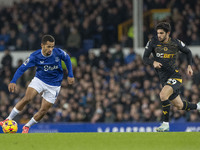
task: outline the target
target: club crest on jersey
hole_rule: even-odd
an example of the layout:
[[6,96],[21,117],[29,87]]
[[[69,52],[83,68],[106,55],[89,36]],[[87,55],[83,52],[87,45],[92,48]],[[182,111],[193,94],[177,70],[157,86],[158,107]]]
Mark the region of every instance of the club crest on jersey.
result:
[[60,58],[59,57],[55,57],[55,61],[58,62],[60,61]]
[[164,47],[164,51],[167,51],[169,49],[166,47]]

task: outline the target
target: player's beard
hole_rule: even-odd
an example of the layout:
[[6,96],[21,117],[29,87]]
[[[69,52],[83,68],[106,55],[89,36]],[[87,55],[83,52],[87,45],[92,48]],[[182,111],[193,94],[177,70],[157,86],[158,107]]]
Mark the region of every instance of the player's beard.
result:
[[168,35],[165,35],[162,40],[162,38],[159,39],[158,37],[159,41],[161,42],[164,42],[166,40],[166,36]]
[[50,54],[51,56],[51,52],[47,52],[48,57]]
[[46,49],[46,54],[45,52],[46,56],[50,56],[52,52],[47,50]]

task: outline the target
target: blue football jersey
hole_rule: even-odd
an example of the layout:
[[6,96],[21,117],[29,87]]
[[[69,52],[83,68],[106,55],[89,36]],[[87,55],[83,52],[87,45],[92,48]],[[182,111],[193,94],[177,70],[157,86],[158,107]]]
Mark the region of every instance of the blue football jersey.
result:
[[65,63],[67,67],[68,71],[68,75],[69,77],[73,77],[73,74],[71,61],[69,56],[66,52],[61,49],[57,48],[54,48],[50,56],[44,56],[42,53],[42,49],[40,49],[32,53],[28,59],[19,67],[15,73],[13,78],[11,81],[11,83],[16,83],[17,79],[29,68],[35,66],[37,67],[35,76],[41,80],[45,83],[49,85],[56,86],[60,86],[63,78],[63,70],[61,65],[61,61],[62,59]]

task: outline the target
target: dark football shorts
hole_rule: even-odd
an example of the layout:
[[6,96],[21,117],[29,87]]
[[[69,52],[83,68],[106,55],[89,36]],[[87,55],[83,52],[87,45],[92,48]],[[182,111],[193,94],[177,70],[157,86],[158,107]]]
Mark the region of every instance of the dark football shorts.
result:
[[169,78],[165,84],[164,85],[164,86],[167,85],[171,86],[173,89],[173,93],[169,98],[169,100],[172,100],[176,98],[180,93],[180,88],[182,83],[182,79],[176,78]]

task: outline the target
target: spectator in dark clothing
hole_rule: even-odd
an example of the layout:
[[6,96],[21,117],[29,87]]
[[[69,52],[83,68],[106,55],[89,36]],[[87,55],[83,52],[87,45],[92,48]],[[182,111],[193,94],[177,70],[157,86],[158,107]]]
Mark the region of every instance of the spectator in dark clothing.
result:
[[2,59],[1,63],[3,67],[7,67],[11,69],[10,70],[12,69],[12,57],[10,53],[10,50],[7,49],[4,51],[4,55]]
[[125,63],[124,62],[124,55],[122,51],[122,48],[120,44],[116,44],[115,47],[116,51],[113,55],[112,58],[113,62],[119,62],[121,64]]
[[130,48],[130,52],[129,52],[128,56],[125,57],[125,63],[128,64],[134,61],[136,56],[135,52],[134,52],[133,48]]
[[67,42],[67,46],[69,51],[74,52],[75,51],[76,52],[80,49],[81,43],[81,37],[77,29],[75,28],[71,28],[71,32],[68,37]]

